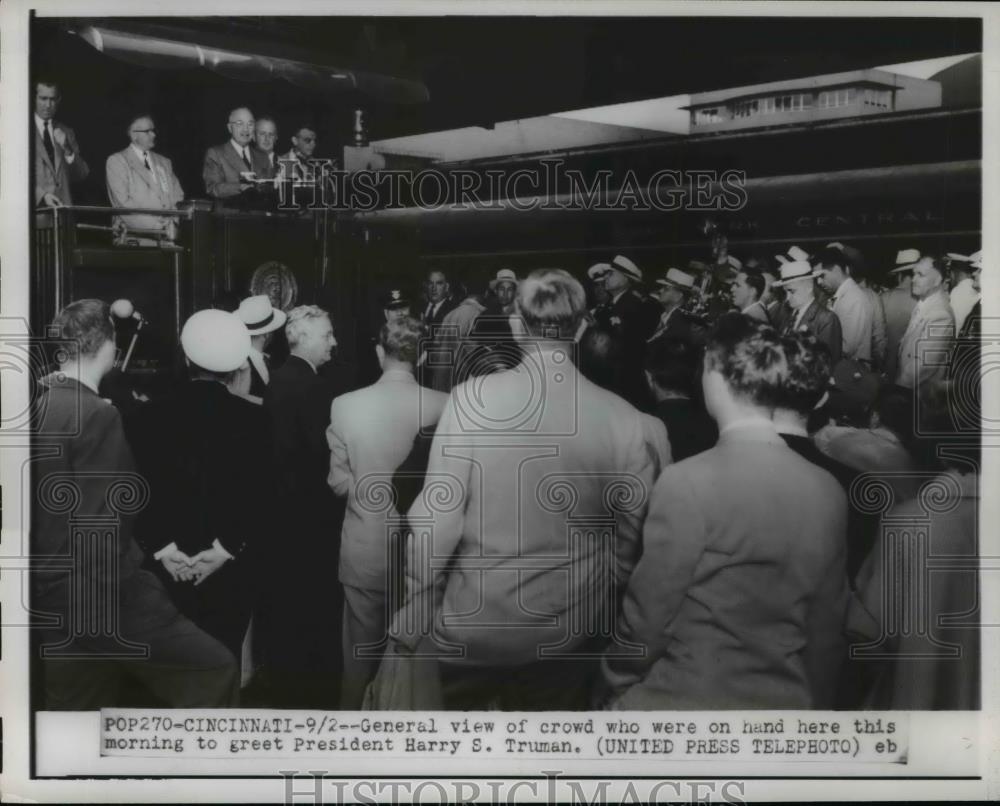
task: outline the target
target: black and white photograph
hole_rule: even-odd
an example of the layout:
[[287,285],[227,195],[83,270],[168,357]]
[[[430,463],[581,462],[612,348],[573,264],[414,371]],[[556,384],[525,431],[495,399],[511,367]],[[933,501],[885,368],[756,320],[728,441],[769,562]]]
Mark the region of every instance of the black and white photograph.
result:
[[305,3],[95,4],[16,0],[2,10],[2,486],[0,714],[5,742],[0,797],[23,801],[484,802],[747,802],[764,799],[995,799],[1000,776],[995,716],[1000,602],[994,448],[999,318],[992,318],[989,217],[996,214],[997,20],[986,3]]

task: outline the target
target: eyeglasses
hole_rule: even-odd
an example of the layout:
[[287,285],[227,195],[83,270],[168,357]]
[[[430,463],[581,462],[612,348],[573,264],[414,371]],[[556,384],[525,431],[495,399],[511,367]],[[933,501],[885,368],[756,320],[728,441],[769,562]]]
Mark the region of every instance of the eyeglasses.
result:
[[234,126],[238,128],[245,129],[252,129],[255,125],[253,121],[248,122],[236,121],[230,121],[228,125]]
[[136,130],[132,130],[132,133],[150,133],[155,134],[157,129],[153,128],[148,128],[150,129]]

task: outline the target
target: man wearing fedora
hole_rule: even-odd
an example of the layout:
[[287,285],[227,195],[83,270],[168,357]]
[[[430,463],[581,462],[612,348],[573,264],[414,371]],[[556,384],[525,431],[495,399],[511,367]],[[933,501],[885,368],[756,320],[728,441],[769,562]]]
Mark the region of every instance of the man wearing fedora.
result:
[[[60,372],[51,375],[36,408],[32,481],[36,488],[31,525],[33,610],[42,617],[57,617],[61,626],[39,628],[35,636],[40,644],[62,652],[47,653],[41,663],[45,710],[89,711],[119,705],[117,688],[123,677],[138,679],[161,703],[171,707],[206,708],[233,706],[238,700],[238,669],[232,651],[180,613],[159,578],[144,566],[144,555],[137,542],[142,525],[132,508],[121,506],[132,493],[131,503],[142,502],[138,470],[117,409],[99,396],[98,387],[115,362],[115,335],[108,305],[97,299],[74,301],[57,315],[50,330],[61,340]],[[192,563],[193,556],[163,553],[158,559],[169,576],[206,571],[206,563]],[[89,628],[81,636],[71,625],[107,623],[111,614],[78,609],[110,604],[118,608],[115,634],[96,634]],[[50,484],[71,485],[76,497],[71,512]],[[120,657],[124,642],[148,653],[147,657]],[[194,525],[185,522],[170,539],[185,540]],[[76,555],[80,562],[68,571],[64,561]],[[74,524],[103,523],[98,532]],[[81,600],[80,589],[94,595]]]
[[681,309],[694,289],[694,276],[675,268],[669,268],[664,277],[655,280],[656,290],[652,293],[662,306],[662,311],[655,329],[647,341],[651,342],[662,337],[682,339],[688,341],[692,340],[692,328],[690,320]]
[[269,507],[264,503],[274,487],[268,426],[262,409],[227,390],[229,377],[247,365],[252,340],[240,316],[213,308],[193,314],[185,324],[180,337],[190,377],[172,396],[150,404],[143,416],[147,424],[137,445],[140,466],[151,484],[151,504],[145,516],[146,541],[155,560],[179,562],[175,567],[165,562],[156,569],[183,612],[240,658],[260,583],[257,560],[267,554],[264,543],[273,533]]
[[896,284],[894,288],[884,291],[881,296],[886,322],[886,354],[884,366],[884,373],[889,380],[896,378],[899,346],[917,302],[912,293],[912,269],[921,258],[921,252],[913,247],[897,251],[894,268],[888,272],[895,280]]
[[655,330],[659,311],[655,305],[641,294],[638,288],[643,279],[642,272],[634,262],[625,256],[618,255],[609,263],[610,269],[603,274],[604,286],[609,296],[609,327],[621,337],[623,349],[623,357],[621,378],[616,391],[639,408],[647,410],[650,406],[648,392],[642,373],[642,366],[646,343]]
[[249,365],[251,380],[249,393],[256,403],[261,401],[266,387],[270,381],[270,357],[264,351],[275,332],[284,327],[287,317],[284,311],[273,308],[270,298],[266,295],[257,295],[242,300],[236,313],[246,326],[251,336],[251,349],[249,355]]
[[783,333],[798,332],[809,332],[828,347],[833,367],[839,361],[842,353],[842,336],[840,324],[835,314],[817,302],[815,298],[815,279],[818,275],[807,260],[790,260],[782,263],[780,271],[780,278],[774,285],[784,288],[789,312],[784,321]]
[[947,370],[947,361],[941,356],[948,356],[952,347],[955,333],[955,320],[945,285],[946,270],[943,260],[925,255],[913,267],[912,293],[918,301],[912,312],[909,323],[899,345],[897,374],[895,380],[896,385],[909,389],[917,390],[919,386],[934,380],[943,380]]

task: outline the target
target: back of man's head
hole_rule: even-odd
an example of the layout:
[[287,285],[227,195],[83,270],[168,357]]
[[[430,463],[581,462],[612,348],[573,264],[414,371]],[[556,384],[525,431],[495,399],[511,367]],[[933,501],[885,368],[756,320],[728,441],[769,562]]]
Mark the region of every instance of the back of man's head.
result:
[[385,352],[386,358],[413,366],[417,362],[424,333],[424,329],[420,322],[412,317],[407,316],[388,321],[381,329],[379,337],[379,343]]
[[542,339],[573,339],[586,309],[586,295],[582,285],[569,273],[560,269],[541,269],[533,272],[519,285],[517,301],[519,311],[531,336]]
[[700,353],[689,340],[672,337],[661,337],[654,340],[648,345],[644,365],[653,382],[660,390],[690,397],[694,394],[700,359]]
[[85,299],[70,303],[53,319],[52,328],[56,337],[62,342],[59,346],[60,354],[57,359],[61,365],[69,364],[77,361],[95,357],[104,343],[114,339],[114,328],[111,321],[109,307],[104,301],[96,299]]
[[787,365],[787,372],[783,382],[776,391],[775,407],[789,410],[807,419],[821,401],[828,390],[832,370],[829,350],[825,344],[808,334],[792,333],[781,339]]
[[613,389],[622,357],[622,346],[620,337],[614,332],[597,324],[586,329],[580,341],[580,369],[583,375],[592,382],[606,389]]
[[757,407],[774,408],[779,397],[779,391],[788,377],[788,365],[781,339],[773,328],[756,323],[748,317],[737,313],[721,316],[708,339],[704,359],[705,370],[719,372],[733,396]]

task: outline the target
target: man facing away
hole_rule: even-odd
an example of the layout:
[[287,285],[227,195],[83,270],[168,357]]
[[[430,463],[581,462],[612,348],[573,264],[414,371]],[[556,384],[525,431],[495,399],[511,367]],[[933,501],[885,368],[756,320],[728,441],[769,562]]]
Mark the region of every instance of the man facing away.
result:
[[[41,644],[45,708],[52,710],[94,710],[117,705],[117,687],[123,676],[139,679],[158,700],[172,707],[217,707],[235,705],[238,694],[237,661],[223,645],[180,614],[157,577],[141,567],[144,557],[134,538],[135,513],[114,508],[145,497],[118,410],[99,396],[98,385],[113,366],[116,349],[108,305],[96,299],[73,302],[56,316],[52,327],[62,341],[59,372],[52,377],[38,410],[32,483],[36,491],[32,525],[33,609],[41,615],[58,617],[60,626],[39,629],[36,638]],[[118,629],[104,634],[72,635],[74,624],[115,624]],[[75,507],[68,513],[58,492],[75,491]],[[165,569],[176,573],[186,564],[163,558]],[[89,521],[108,524],[97,531],[73,525]],[[148,652],[145,658],[134,656],[135,649]],[[133,656],[114,659],[126,649]],[[113,612],[93,611],[103,605]]]
[[[106,177],[108,196],[113,207],[139,208],[173,210],[184,197],[184,192],[173,170],[169,159],[154,152],[156,141],[155,123],[149,115],[140,115],[129,122],[128,131],[130,146],[112,155],[106,161]],[[115,227],[123,243],[127,229],[147,231],[152,238],[161,232],[169,241],[176,238],[176,218],[134,213],[115,217]]]
[[848,597],[845,567],[846,499],[836,480],[789,449],[771,423],[770,411],[787,369],[779,340],[774,331],[734,315],[722,317],[707,345],[701,385],[708,410],[720,428],[716,447],[666,468],[655,484],[643,533],[643,553],[629,580],[619,627],[620,638],[645,648],[643,655],[607,656],[602,666],[614,709],[653,710],[751,708],[830,708],[846,648],[840,636]]
[[581,284],[563,270],[538,270],[519,283],[518,310],[526,328],[524,359],[515,368],[460,384],[451,392],[434,435],[425,488],[407,513],[412,530],[408,545],[406,602],[392,622],[393,651],[413,652],[426,636],[439,653],[445,702],[448,708],[576,709],[587,706],[596,653],[613,637],[603,624],[613,623],[615,588],[626,580],[639,550],[638,539],[653,469],[640,413],[623,399],[592,384],[578,372],[573,362],[574,336],[587,307]]
[[410,452],[416,434],[436,425],[448,396],[420,386],[413,375],[423,330],[419,322],[409,317],[385,323],[375,349],[383,372],[380,379],[371,386],[337,397],[332,404],[327,438],[331,453],[328,483],[335,494],[347,500],[341,543],[339,575],[344,587],[345,600],[343,637],[344,665],[341,707],[353,711],[361,708],[364,689],[376,671],[379,659],[377,649],[384,640],[391,613],[388,598],[391,548],[386,514],[371,505],[372,484],[385,483]]
[[89,167],[81,155],[73,129],[54,119],[61,99],[59,87],[51,80],[41,79],[36,82],[33,122],[33,131],[35,139],[34,176],[34,200],[36,206],[55,207],[72,204],[71,182],[81,182],[89,175]]

